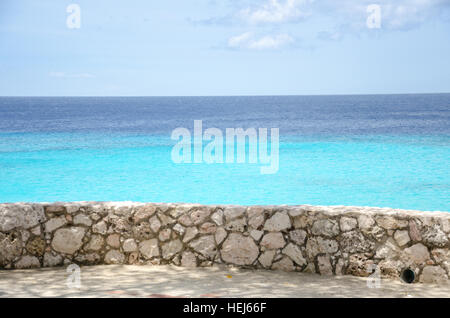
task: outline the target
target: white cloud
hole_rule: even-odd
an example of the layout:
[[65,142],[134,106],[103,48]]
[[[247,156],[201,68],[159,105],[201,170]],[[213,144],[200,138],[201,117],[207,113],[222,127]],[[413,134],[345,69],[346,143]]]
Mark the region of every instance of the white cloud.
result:
[[381,6],[382,25],[389,29],[401,29],[414,27],[421,24],[426,21],[431,19],[434,17],[439,16],[441,9],[450,8],[450,1],[438,0],[412,0],[408,1],[402,0],[404,1],[382,1]]
[[64,72],[57,72],[53,71],[49,73],[50,78],[51,77],[62,78],[94,78],[95,76],[89,73],[78,73],[68,74]]
[[302,21],[309,17],[313,16],[330,15],[335,21],[345,20],[347,25],[351,25],[355,28],[365,28],[365,23],[367,16],[367,6],[371,4],[376,4],[380,5],[383,24],[382,28],[390,30],[401,29],[407,29],[441,16],[445,12],[450,14],[450,0],[263,0],[260,5],[245,8],[237,11],[236,16],[251,24],[279,24]]
[[[243,9],[235,8],[235,13],[230,15],[245,22],[247,27],[251,26],[255,33],[272,33],[275,27],[279,35],[269,35],[258,38],[251,32],[245,32],[228,40],[228,46],[232,48],[261,49],[274,49],[286,46],[295,41],[289,34],[293,34],[292,26],[288,26],[284,24],[303,22],[311,18],[319,17],[314,22],[313,27],[317,25],[316,34],[318,39],[330,41],[338,41],[350,34],[357,35],[365,33],[398,30],[408,30],[419,26],[424,23],[438,19],[450,22],[450,0],[251,0],[252,5]],[[367,23],[370,13],[367,9],[370,4],[378,4],[381,9],[381,29],[369,29]]]
[[270,36],[265,36],[257,40],[249,42],[249,48],[252,49],[276,49],[291,43],[293,42],[293,38],[286,34],[278,34],[280,35]]
[[268,2],[259,7],[255,9],[248,8],[241,10],[238,14],[241,18],[248,22],[253,24],[262,23],[281,23],[288,22],[296,20],[301,19],[309,15],[305,8],[303,10],[304,5],[311,3],[314,0],[285,0],[285,2],[280,3],[280,0],[269,0]]
[[232,37],[228,40],[228,46],[231,47],[239,47],[244,44],[248,42],[251,38],[253,36],[251,32],[247,32],[240,35]]
[[255,38],[255,37],[251,32],[247,32],[240,35],[230,38],[228,42],[229,47],[236,48],[240,48],[260,50],[269,49],[277,49],[285,46],[290,44],[294,42],[293,38],[287,34],[267,35],[259,38]]
[[450,0],[357,0],[344,0],[340,1],[326,0],[317,1],[314,10],[314,14],[320,14],[324,12],[334,12],[333,17],[339,20],[344,20],[346,25],[352,26],[352,30],[366,28],[367,10],[367,6],[371,4],[378,4],[381,9],[381,28],[387,30],[395,30],[410,29],[434,18],[438,18],[442,13],[450,8]]

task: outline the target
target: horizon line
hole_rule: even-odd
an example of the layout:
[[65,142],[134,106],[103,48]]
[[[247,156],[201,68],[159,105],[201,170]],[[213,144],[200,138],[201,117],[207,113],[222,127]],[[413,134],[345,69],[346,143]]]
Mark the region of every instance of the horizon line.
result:
[[259,95],[255,94],[229,95],[0,95],[0,98],[91,98],[108,97],[115,98],[113,97],[123,98],[127,97],[131,98],[154,97],[163,97],[167,98],[172,97],[310,97],[333,96],[374,96],[397,95],[441,95],[450,94],[450,92],[429,92],[423,93],[358,93],[354,94],[350,93],[330,94],[276,94],[272,95],[268,94],[263,94]]

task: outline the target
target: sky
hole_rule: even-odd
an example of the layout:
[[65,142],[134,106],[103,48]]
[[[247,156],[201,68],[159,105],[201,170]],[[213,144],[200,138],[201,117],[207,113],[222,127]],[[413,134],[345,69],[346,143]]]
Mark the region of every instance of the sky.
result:
[[426,93],[450,92],[450,0],[169,0],[164,1],[152,0],[0,0],[0,96],[181,96],[226,95],[304,95]]

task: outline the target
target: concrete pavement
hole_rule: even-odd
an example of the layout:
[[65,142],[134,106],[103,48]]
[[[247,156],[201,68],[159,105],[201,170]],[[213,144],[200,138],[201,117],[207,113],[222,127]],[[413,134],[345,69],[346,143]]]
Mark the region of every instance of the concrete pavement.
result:
[[302,273],[258,270],[258,271],[223,267],[201,268],[187,268],[171,266],[160,266],[103,265],[99,266],[82,267],[80,271],[80,285],[77,289],[76,272],[67,273],[67,267],[23,270],[0,270],[0,297],[237,297],[241,298],[250,297],[450,297],[450,285],[437,285],[419,284],[407,285],[399,281],[381,279],[380,288],[369,288],[368,279],[350,276],[324,276]]

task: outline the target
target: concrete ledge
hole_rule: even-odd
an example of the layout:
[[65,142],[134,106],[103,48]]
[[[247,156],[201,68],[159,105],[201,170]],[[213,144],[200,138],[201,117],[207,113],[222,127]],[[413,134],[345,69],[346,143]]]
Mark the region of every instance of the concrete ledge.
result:
[[298,206],[209,206],[194,204],[166,204],[122,202],[28,203],[0,204],[0,268],[13,269],[60,266],[72,263],[83,265],[106,264],[130,264],[149,265],[170,264],[187,267],[204,267],[216,264],[226,264],[249,269],[270,269],[332,275],[377,276],[398,278],[403,269],[408,268],[414,271],[419,282],[428,283],[446,283],[450,274],[450,212],[423,212],[380,208],[335,206],[331,207],[302,205]]

